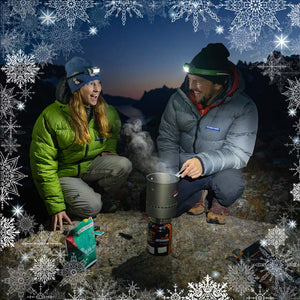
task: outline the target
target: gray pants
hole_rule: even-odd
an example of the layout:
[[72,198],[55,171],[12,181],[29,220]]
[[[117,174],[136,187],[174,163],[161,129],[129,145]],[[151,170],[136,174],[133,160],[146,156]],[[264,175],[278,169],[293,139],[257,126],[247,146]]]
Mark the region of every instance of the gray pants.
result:
[[77,216],[81,218],[87,218],[91,216],[94,216],[101,211],[102,205],[101,195],[92,188],[89,184],[96,183],[112,196],[124,183],[132,169],[132,164],[127,158],[114,155],[106,155],[104,156],[98,156],[92,161],[91,165],[85,174],[82,175],[81,178],[75,177],[64,177],[60,178],[60,182],[67,208],[67,213],[71,216]]

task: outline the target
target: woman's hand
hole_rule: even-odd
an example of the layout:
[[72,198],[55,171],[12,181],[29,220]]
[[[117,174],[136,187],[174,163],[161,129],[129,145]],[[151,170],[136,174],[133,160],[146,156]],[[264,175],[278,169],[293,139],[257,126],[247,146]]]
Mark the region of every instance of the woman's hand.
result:
[[181,169],[185,169],[183,173],[181,174],[181,178],[184,178],[186,175],[192,178],[193,179],[200,177],[200,176],[203,172],[202,166],[200,160],[196,158],[193,158],[188,160],[183,164]]
[[56,231],[56,228],[59,223],[59,229],[62,230],[63,230],[63,219],[64,219],[71,225],[72,225],[72,221],[71,220],[67,215],[65,211],[62,211],[57,213],[53,215],[52,216],[52,225],[53,231]]

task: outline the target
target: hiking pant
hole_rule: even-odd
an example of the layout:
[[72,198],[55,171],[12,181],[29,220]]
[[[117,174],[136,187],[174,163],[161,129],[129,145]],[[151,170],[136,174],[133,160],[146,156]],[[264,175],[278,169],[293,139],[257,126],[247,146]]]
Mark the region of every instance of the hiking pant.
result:
[[92,188],[89,184],[95,183],[104,189],[104,191],[112,196],[124,183],[132,169],[132,164],[127,158],[114,155],[107,155],[103,156],[97,156],[92,162],[86,173],[85,173],[80,177],[63,177],[59,179],[67,208],[67,213],[71,216],[77,216],[81,218],[86,218],[92,216],[92,217],[99,213],[102,207],[101,195]]
[[200,201],[203,189],[209,190],[209,194],[213,195],[212,201],[216,201],[223,206],[227,207],[233,204],[243,193],[245,187],[245,183],[241,169],[227,169],[217,173],[207,176],[200,177],[196,179],[186,178],[181,179],[178,185],[177,207],[176,216],[179,216],[193,207],[196,203]]

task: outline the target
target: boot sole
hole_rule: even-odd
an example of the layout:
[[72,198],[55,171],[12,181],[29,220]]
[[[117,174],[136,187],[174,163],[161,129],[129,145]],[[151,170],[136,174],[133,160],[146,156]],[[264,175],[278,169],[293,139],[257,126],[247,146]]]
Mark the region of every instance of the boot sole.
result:
[[193,213],[189,211],[188,210],[187,214],[195,216],[202,215],[203,214],[205,210],[201,211],[203,212],[197,213]]
[[218,220],[214,219],[206,219],[206,222],[211,224],[224,225],[226,224],[226,222],[222,223],[221,224]]

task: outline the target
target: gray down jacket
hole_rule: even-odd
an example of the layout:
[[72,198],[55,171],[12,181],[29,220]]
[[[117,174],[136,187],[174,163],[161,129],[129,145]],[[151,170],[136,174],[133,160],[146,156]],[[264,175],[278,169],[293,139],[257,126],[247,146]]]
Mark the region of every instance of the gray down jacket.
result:
[[[171,97],[162,116],[157,143],[160,158],[168,167],[168,171],[177,172],[185,161],[194,157],[200,159],[203,168],[203,172],[201,176],[214,174],[225,169],[239,169],[246,166],[254,148],[256,138],[258,123],[258,115],[255,103],[243,92],[244,84],[241,79],[237,90],[225,98],[221,104],[211,108],[202,118],[194,104],[182,90],[178,89]],[[221,100],[215,99],[212,104]]]

